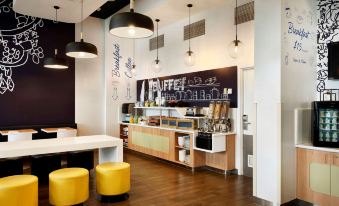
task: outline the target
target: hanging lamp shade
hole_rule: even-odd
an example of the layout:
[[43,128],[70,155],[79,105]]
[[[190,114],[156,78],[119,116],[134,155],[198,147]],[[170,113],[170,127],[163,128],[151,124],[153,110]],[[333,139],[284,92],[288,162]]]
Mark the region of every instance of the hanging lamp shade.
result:
[[110,33],[116,36],[123,38],[145,38],[150,36],[153,35],[154,30],[154,26],[153,22],[151,18],[145,15],[138,13],[134,12],[134,0],[130,0],[130,11],[116,14],[111,18],[109,27]]
[[189,49],[185,54],[185,64],[188,66],[193,66],[195,63],[194,53],[191,49],[191,9],[193,6],[192,4],[188,4],[187,6],[189,10],[189,23],[188,27],[189,31],[188,33],[189,33],[188,39],[189,43]]
[[67,56],[75,58],[94,58],[98,56],[98,52],[96,46],[90,43],[84,41],[83,36],[83,0],[81,2],[81,24],[80,41],[78,42],[71,42],[66,45],[66,50],[65,48],[66,54]]
[[[68,67],[68,65],[65,59],[61,58],[58,57],[58,51],[59,50],[55,49],[55,53],[54,57],[49,57],[44,59],[44,64],[42,65],[46,68],[57,69],[67,69]],[[58,10],[61,8],[58,6],[53,6],[54,10],[55,8],[56,16],[55,21],[57,24],[58,20]]]
[[59,58],[56,56],[54,57],[45,58],[44,62],[44,66],[45,68],[58,69],[67,69],[68,67],[67,63],[65,59]]
[[98,54],[96,46],[90,43],[86,42],[85,43],[83,39],[81,39],[80,42],[71,42],[66,45],[66,55],[70,57],[77,58],[94,58],[98,56]]
[[243,43],[243,42],[238,39],[238,1],[236,0],[235,16],[236,34],[236,39],[229,43],[229,44],[227,48],[228,53],[231,58],[236,59],[241,56],[243,56],[244,50],[245,50],[244,47],[245,47]]

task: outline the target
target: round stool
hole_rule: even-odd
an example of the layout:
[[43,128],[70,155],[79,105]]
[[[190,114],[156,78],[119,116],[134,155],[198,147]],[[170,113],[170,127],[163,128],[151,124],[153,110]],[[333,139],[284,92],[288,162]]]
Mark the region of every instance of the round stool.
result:
[[38,177],[31,175],[17,175],[5,177],[0,179],[0,205],[13,206],[23,206],[21,205],[30,206],[38,206]]
[[49,174],[49,200],[50,204],[55,205],[73,205],[80,204],[84,202],[88,199],[89,195],[89,173],[87,169],[81,168],[64,168],[66,169],[61,169],[54,171]]
[[124,200],[129,197],[127,193],[130,191],[130,166],[128,163],[120,162],[108,162],[96,166],[96,189],[98,194],[101,195],[102,201],[106,201],[103,199],[110,197],[112,197],[107,200],[112,201],[119,201]]

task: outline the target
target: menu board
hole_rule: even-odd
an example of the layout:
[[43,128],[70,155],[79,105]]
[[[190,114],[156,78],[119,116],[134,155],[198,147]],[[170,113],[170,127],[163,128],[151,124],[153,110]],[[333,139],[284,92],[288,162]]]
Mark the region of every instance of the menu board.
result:
[[237,90],[237,66],[230,67],[187,73],[150,79],[138,80],[137,83],[137,101],[155,100],[156,97],[160,96],[168,101],[173,100],[186,102],[191,107],[193,106],[208,107],[210,101],[230,101],[231,108],[237,108],[237,101],[238,97]]

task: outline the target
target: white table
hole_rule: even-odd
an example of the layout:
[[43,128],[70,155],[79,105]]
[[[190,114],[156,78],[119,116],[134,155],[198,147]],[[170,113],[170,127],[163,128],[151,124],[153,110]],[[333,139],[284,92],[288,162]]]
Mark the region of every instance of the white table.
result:
[[0,158],[9,158],[27,156],[45,154],[58,153],[76,151],[88,150],[95,149],[99,149],[99,163],[110,162],[123,162],[123,141],[119,138],[109,136],[105,135],[94,135],[92,136],[81,136],[65,138],[42,139],[40,140],[31,140],[16,142],[0,142]]

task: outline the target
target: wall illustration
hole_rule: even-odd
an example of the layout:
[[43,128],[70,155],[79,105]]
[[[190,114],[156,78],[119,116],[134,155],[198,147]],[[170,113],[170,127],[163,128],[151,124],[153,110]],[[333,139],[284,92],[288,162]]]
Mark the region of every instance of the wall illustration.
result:
[[[45,57],[41,46],[39,46],[39,36],[37,32],[37,27],[43,27],[44,23],[42,19],[33,17],[30,17],[15,13],[16,25],[11,25],[14,27],[10,28],[0,29],[0,95],[2,95],[6,92],[13,92],[15,87],[12,69],[25,65],[30,59],[34,64],[39,64],[41,59]],[[8,4],[8,1],[4,0],[0,2],[0,14],[10,13],[12,7],[12,3]]]
[[[67,43],[74,41],[75,31],[74,24],[56,23],[52,21],[34,17],[27,16],[16,13],[12,10],[12,0],[0,0],[0,112],[1,116],[0,121],[0,126],[24,126],[44,124],[70,124],[75,122],[75,79],[74,60],[65,56],[65,47]],[[66,70],[59,70],[47,69],[43,67],[43,61],[45,57],[53,56],[55,47],[59,50],[59,55],[68,61],[69,68]],[[50,11],[54,12],[53,7]]]
[[317,91],[319,94],[319,99],[321,99],[321,93],[327,90],[334,89],[339,89],[338,84],[334,81],[328,80],[328,61],[327,57],[328,53],[327,44],[331,42],[335,42],[339,41],[339,0],[318,0],[318,32],[317,30],[318,35],[317,44],[318,42],[317,55]]
[[312,43],[316,41],[316,34],[314,30],[313,32],[313,27],[316,23],[316,14],[312,11],[307,8],[298,7],[294,2],[285,1],[284,10],[285,10],[285,14],[284,18],[283,43],[286,47],[284,56],[283,60],[284,66],[299,66],[316,67],[316,61],[312,51],[316,48],[311,47]]
[[230,67],[226,68],[216,69],[176,75],[161,77],[153,79],[143,80],[137,80],[137,101],[153,100],[160,95],[167,100],[173,100],[187,102],[191,106],[200,106],[204,107],[208,106],[210,101],[217,101],[230,100],[232,109],[237,107],[237,67]]
[[[113,50],[112,54],[113,58],[112,64],[111,75],[113,91],[112,98],[114,101],[121,100],[125,100],[129,101],[132,99],[131,88],[131,80],[134,76],[133,77],[132,69],[133,61],[131,57],[124,58],[122,54],[121,46],[117,43],[113,43]],[[119,89],[121,89],[124,94],[124,95],[122,99],[119,95],[120,91]],[[127,85],[119,86],[122,84],[126,84]]]

